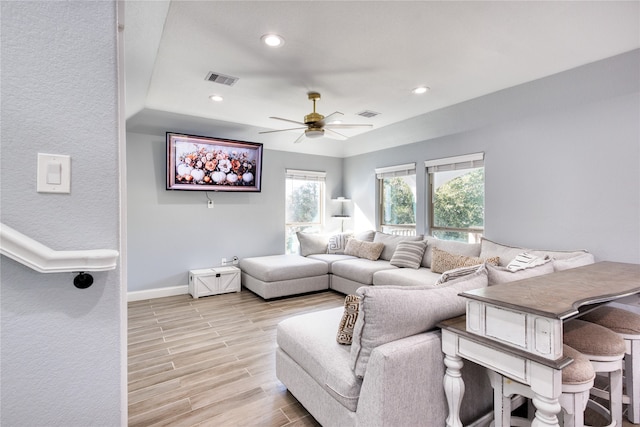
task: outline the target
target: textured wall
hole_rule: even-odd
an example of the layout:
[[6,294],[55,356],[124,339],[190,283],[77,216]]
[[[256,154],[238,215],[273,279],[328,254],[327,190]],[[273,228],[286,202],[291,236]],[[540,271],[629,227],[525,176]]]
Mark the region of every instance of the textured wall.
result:
[[[116,52],[116,3],[111,1],[89,2],[64,2],[30,1],[26,2],[1,2],[2,109],[1,116],[1,218],[2,222],[54,249],[61,250],[92,249],[119,249],[119,207]],[[1,262],[1,424],[8,426],[119,426],[123,415],[121,404],[121,348],[123,337],[120,332],[122,307],[119,270],[95,273],[93,286],[82,291],[72,285],[74,275],[70,273],[39,274],[3,256]],[[36,193],[36,158],[38,152],[71,155],[71,194]]]
[[[258,193],[230,193],[208,192],[209,197],[214,200],[214,209],[208,209],[206,192],[166,191],[166,162],[165,135],[127,133],[128,249],[128,292],[188,285],[188,270],[218,266],[222,257],[229,259],[233,256],[244,257],[283,253],[285,245],[285,168],[326,171],[326,230],[337,229],[340,225],[339,221],[330,217],[331,213],[338,213],[340,206],[328,199],[342,195],[342,159],[270,150],[263,150],[262,192]],[[250,141],[253,133],[231,133],[218,129],[207,132],[212,136]],[[163,130],[200,134],[205,134],[194,128],[178,129],[170,128]]]
[[[640,50],[631,52],[469,101],[367,134],[372,138],[387,138],[395,132],[432,133],[431,125],[448,128],[440,136],[400,147],[345,159],[345,190],[355,199],[357,228],[368,228],[376,224],[374,168],[417,161],[417,194],[424,194],[425,172],[423,166],[425,160],[478,152],[485,152],[485,237],[502,242],[530,247],[557,249],[585,248],[594,253],[598,259],[640,263],[640,87]],[[419,202],[417,219],[419,231],[424,231],[428,219],[423,198]]]

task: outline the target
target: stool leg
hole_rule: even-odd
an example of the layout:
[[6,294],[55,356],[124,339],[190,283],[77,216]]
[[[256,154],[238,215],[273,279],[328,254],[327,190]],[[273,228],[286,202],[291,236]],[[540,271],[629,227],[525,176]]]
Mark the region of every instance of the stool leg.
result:
[[616,421],[616,426],[622,426],[622,369],[618,369],[609,373],[610,385],[610,404],[611,414],[612,420]]
[[634,424],[640,424],[640,357],[635,356],[640,354],[640,340],[630,340],[630,353],[625,356],[625,366],[626,392],[630,399],[627,416],[630,422]]
[[511,408],[511,398],[505,396],[504,384],[505,378],[501,375],[491,370],[487,370],[487,374],[490,380],[493,389],[494,399],[494,427],[505,427],[510,426]]

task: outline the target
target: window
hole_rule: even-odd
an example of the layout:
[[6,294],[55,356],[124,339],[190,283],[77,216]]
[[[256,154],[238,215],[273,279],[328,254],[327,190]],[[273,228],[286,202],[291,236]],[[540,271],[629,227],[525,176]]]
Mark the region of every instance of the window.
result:
[[321,233],[323,226],[323,208],[325,180],[326,172],[307,171],[286,169],[286,222],[285,226],[286,234],[285,242],[286,244],[286,253],[297,253],[299,249],[299,245],[296,234],[299,231]]
[[392,234],[405,235],[416,235],[416,168],[415,163],[375,169],[379,184],[380,206],[380,227],[383,232]]
[[479,242],[484,230],[484,170],[483,153],[466,155],[435,160],[426,161],[425,165],[429,176],[431,201],[430,206],[430,229],[433,236],[441,239],[471,242]]

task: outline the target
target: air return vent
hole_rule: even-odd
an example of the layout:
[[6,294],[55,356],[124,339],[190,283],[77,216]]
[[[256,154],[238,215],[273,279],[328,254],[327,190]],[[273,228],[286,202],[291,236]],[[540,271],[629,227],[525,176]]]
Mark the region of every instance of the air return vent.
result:
[[371,118],[376,116],[380,114],[380,113],[369,110],[365,110],[355,114],[357,115],[368,118]]
[[213,72],[209,72],[206,77],[205,80],[229,86],[233,86],[240,78],[224,75],[219,73]]

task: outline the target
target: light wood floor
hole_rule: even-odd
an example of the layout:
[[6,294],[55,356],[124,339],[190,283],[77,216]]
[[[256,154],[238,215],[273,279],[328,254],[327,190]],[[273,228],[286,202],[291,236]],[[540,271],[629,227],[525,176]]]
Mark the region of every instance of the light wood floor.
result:
[[319,425],[275,377],[275,327],[280,320],[301,313],[342,306],[344,301],[344,295],[331,291],[270,301],[265,301],[244,288],[242,292],[194,299],[185,295],[128,303],[128,394],[129,426],[315,426]]
[[[243,288],[242,292],[195,299],[185,295],[128,303],[128,344],[129,426],[214,426],[218,427],[235,426],[315,426],[319,425],[275,377],[275,327],[280,320],[301,313],[342,306],[344,301],[344,295],[331,291],[270,301],[265,301]],[[604,421],[591,418],[591,426],[604,426]],[[625,420],[623,427],[634,426]]]

